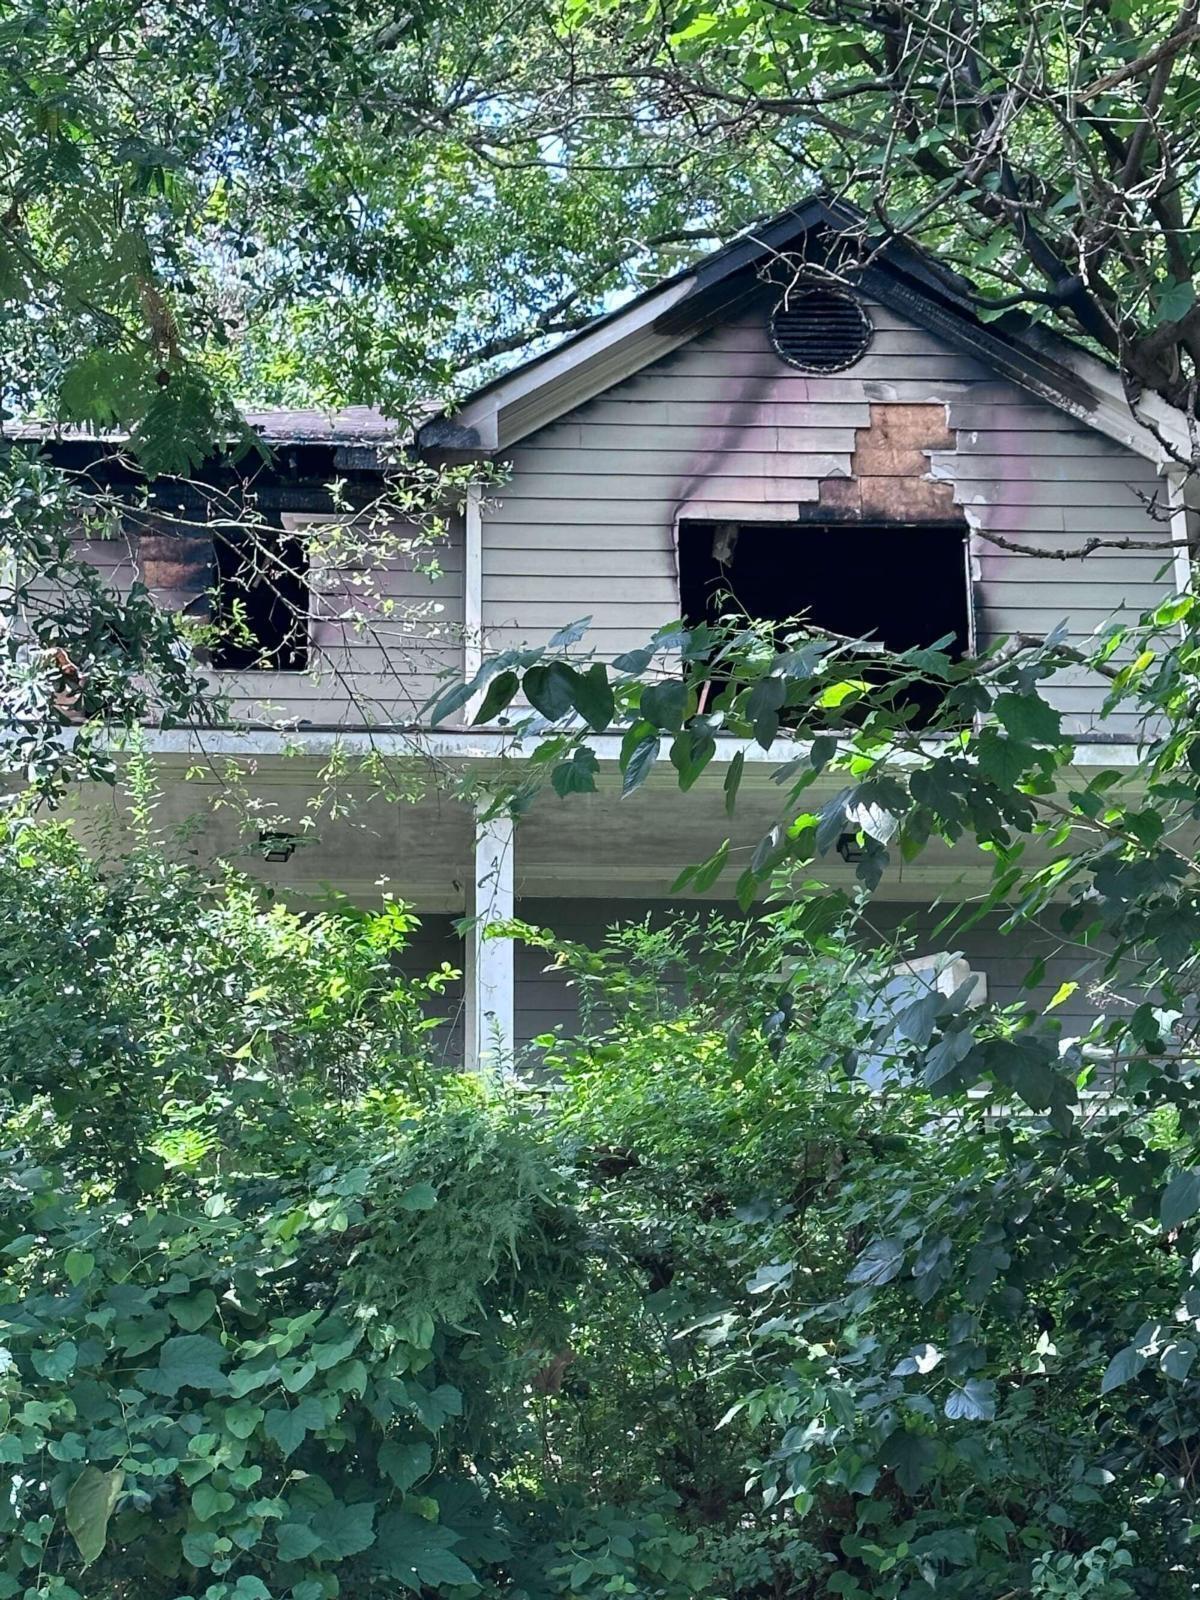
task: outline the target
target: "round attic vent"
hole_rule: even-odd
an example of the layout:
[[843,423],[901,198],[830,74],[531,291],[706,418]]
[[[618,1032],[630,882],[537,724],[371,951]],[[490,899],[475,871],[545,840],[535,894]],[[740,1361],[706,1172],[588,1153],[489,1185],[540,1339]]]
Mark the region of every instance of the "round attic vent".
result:
[[847,293],[823,286],[790,291],[773,311],[770,323],[770,335],[776,351],[785,362],[805,372],[830,373],[849,367],[865,353],[873,332],[872,324],[860,304]]

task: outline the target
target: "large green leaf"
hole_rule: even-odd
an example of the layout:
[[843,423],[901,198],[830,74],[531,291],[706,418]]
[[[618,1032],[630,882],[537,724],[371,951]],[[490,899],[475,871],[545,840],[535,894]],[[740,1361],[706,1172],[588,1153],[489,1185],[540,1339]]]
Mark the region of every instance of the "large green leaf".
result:
[[321,1402],[312,1396],[301,1399],[294,1407],[278,1406],[266,1412],[263,1425],[266,1435],[277,1444],[285,1458],[291,1455],[301,1444],[307,1433],[324,1426],[325,1412]]
[[120,1468],[105,1470],[90,1465],[85,1467],[70,1489],[66,1504],[66,1524],[85,1566],[89,1566],[100,1558],[106,1546],[109,1522],[125,1480],[124,1470]]
[[428,1444],[419,1440],[405,1439],[401,1440],[389,1440],[381,1446],[378,1458],[380,1470],[388,1476],[401,1491],[406,1490],[429,1472],[432,1462],[432,1451]]
[[210,1335],[186,1334],[167,1339],[160,1348],[158,1368],[141,1377],[143,1386],[157,1393],[173,1396],[182,1388],[190,1387],[218,1394],[229,1392],[229,1381],[223,1370],[226,1359],[226,1351],[218,1339]]
[[454,1554],[451,1547],[460,1542],[456,1534],[404,1512],[393,1510],[380,1519],[377,1556],[387,1572],[409,1589],[419,1591],[423,1586],[466,1585],[475,1583],[475,1576],[460,1558]]
[[1161,1205],[1161,1222],[1164,1230],[1172,1231],[1200,1211],[1200,1170],[1186,1169],[1174,1173],[1163,1194]]

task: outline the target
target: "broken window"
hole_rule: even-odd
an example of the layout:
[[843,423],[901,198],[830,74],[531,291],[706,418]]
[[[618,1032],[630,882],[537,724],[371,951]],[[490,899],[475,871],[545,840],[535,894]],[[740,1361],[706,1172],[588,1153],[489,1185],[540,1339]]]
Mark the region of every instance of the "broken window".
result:
[[214,639],[209,655],[216,669],[236,671],[256,670],[303,671],[309,662],[309,559],[305,539],[274,526],[257,526],[233,531],[219,530],[215,536],[216,574],[213,615]]
[[[876,642],[893,652],[929,646],[948,638],[947,653],[959,660],[969,647],[970,603],[965,526],[959,523],[902,525],[729,523],[685,522],[679,528],[680,599],[683,618],[694,624],[738,612],[755,619],[782,623],[798,616],[819,629]],[[920,689],[909,696],[920,717],[931,715],[937,701]]]

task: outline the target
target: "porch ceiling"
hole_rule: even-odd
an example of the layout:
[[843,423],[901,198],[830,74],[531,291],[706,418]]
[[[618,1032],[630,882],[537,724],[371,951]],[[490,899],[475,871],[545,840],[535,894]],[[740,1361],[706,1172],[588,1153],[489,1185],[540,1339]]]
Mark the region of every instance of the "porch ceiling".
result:
[[[221,766],[200,770],[177,754],[155,760],[161,791],[154,818],[173,852],[199,860],[225,857],[294,898],[320,899],[333,890],[367,904],[389,891],[426,911],[462,913],[473,860],[473,821],[470,806],[449,792],[450,770],[406,763],[426,784],[419,799],[389,799],[360,777],[348,777],[338,786],[338,813],[311,814],[323,762],[310,756],[260,756],[243,765],[233,788]],[[615,764],[603,762],[598,793],[560,798],[542,794],[515,831],[515,879],[518,898],[663,898],[682,869],[707,858],[728,837],[732,842],[729,868],[701,899],[726,902],[757,843],[781,815],[782,792],[766,763],[746,766],[734,818],[725,816],[721,770],[713,768],[686,795],[679,792],[672,773],[664,769],[628,798],[622,798]],[[893,866],[877,893],[884,898],[914,900],[964,896],[981,889],[990,876],[990,857],[967,840],[955,849],[933,843],[918,863]],[[106,854],[127,846],[134,836],[127,794],[91,785],[74,792],[68,810],[88,847]],[[304,840],[288,862],[267,863],[257,844],[258,828],[284,827]],[[854,884],[854,869],[831,852],[813,875],[848,889]],[[843,784],[839,777],[814,783],[806,802],[815,810]]]

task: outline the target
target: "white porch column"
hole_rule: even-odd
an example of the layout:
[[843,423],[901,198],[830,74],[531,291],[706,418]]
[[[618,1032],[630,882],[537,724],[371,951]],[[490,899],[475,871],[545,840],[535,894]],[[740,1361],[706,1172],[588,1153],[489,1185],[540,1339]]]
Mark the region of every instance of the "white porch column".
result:
[[[482,664],[483,652],[482,561],[483,524],[482,517],[482,491],[479,482],[467,485],[464,513],[464,612],[463,657],[464,680],[468,682],[474,679]],[[467,704],[463,719],[468,726],[472,721],[483,696],[480,692]]]
[[474,868],[468,896],[467,914],[471,921],[467,937],[465,968],[466,991],[465,1070],[499,1070],[511,1056],[514,1048],[515,994],[514,945],[510,939],[484,937],[489,926],[514,917],[514,822],[510,816],[486,818],[477,812],[475,827]]

